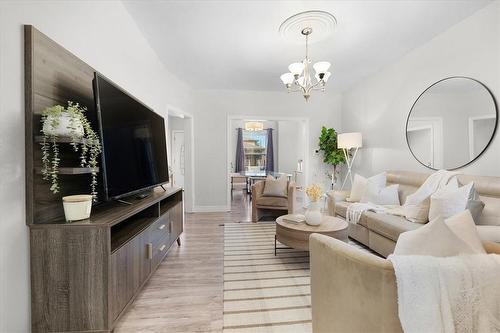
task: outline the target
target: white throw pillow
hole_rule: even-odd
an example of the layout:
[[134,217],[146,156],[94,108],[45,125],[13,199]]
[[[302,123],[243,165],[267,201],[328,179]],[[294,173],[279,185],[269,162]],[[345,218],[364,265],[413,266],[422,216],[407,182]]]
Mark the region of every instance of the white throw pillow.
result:
[[263,196],[281,197],[285,197],[285,199],[288,195],[288,181],[286,176],[280,176],[280,177],[276,179],[270,175],[266,178],[263,192]]
[[385,187],[386,183],[386,173],[384,172],[368,178],[366,178],[357,174],[355,174],[352,186],[350,195],[347,201],[354,202],[359,202],[362,198],[365,192],[368,185],[373,186],[379,188]]
[[[481,215],[483,210],[485,206],[484,202],[481,199],[479,194],[475,188],[475,186],[473,185],[470,193],[466,207],[471,213],[471,214],[476,225],[481,224],[480,221]],[[459,185],[463,185],[459,182],[458,183]]]
[[[412,222],[425,224],[429,221],[430,197],[438,188],[444,186],[449,177],[444,177],[443,174],[447,174],[451,175],[454,174],[444,170],[439,170],[429,176],[423,184],[412,194],[407,197],[403,209],[405,217]],[[456,183],[456,176],[455,181]]]
[[399,187],[398,183],[390,186],[380,188],[375,186],[368,185],[364,194],[360,202],[369,202],[380,205],[395,205],[399,206],[400,204],[398,191]]
[[446,225],[450,228],[455,235],[467,244],[471,248],[477,253],[486,253],[482,244],[478,231],[471,214],[468,209],[445,220]]
[[473,254],[477,253],[466,243],[457,236],[446,224],[443,218],[438,218],[417,229],[401,233],[395,246],[394,255],[425,255],[439,257],[444,257],[465,254]]
[[456,181],[449,181],[451,182],[431,195],[429,214],[429,220],[432,220],[440,216],[445,219],[464,211],[466,208],[468,200],[473,184],[472,182],[462,187],[458,187],[458,183]]
[[403,207],[405,218],[412,222],[424,224],[428,222],[428,217],[430,205],[430,197],[431,193],[427,193],[422,191],[423,192],[416,192],[410,195],[408,195],[405,203]]

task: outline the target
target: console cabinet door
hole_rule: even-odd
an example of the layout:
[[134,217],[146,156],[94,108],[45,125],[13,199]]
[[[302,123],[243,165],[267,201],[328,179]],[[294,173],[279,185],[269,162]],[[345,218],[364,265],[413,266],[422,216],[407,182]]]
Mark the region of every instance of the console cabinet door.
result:
[[171,238],[172,242],[176,240],[183,231],[184,216],[183,209],[183,204],[182,202],[178,202],[171,210],[170,216],[171,220],[172,226]]
[[112,254],[110,260],[110,307],[113,320],[116,319],[124,308],[132,298],[148,277],[151,271],[151,260],[148,256],[149,232],[142,232]]

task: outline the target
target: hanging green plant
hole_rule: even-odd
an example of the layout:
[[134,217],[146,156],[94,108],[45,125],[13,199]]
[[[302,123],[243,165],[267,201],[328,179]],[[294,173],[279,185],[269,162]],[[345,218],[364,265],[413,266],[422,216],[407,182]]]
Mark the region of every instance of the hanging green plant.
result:
[[80,152],[80,166],[91,168],[91,181],[90,186],[92,195],[95,201],[97,197],[97,175],[98,157],[101,151],[101,146],[99,137],[92,128],[90,123],[85,115],[87,108],[73,102],[69,101],[66,108],[60,105],[56,105],[45,109],[42,113],[41,121],[42,127],[41,131],[43,138],[41,143],[42,159],[42,174],[44,180],[50,181],[50,191],[55,194],[60,191],[59,176],[59,164],[60,160],[58,143],[60,138],[70,138],[70,143],[75,152]]

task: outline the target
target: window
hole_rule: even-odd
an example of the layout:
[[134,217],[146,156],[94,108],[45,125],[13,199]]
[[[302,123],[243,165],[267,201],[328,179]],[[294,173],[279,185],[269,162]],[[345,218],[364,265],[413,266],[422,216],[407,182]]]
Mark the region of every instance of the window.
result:
[[245,170],[250,171],[256,171],[265,170],[266,161],[266,157],[267,137],[265,131],[243,131],[243,143],[245,155]]

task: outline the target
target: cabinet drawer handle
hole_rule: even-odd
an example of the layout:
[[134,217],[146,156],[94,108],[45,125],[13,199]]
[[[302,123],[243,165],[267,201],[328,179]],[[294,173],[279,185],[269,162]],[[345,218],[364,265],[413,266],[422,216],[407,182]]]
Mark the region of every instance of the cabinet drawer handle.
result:
[[147,257],[148,259],[152,259],[153,257],[153,248],[152,243],[147,243]]
[[164,252],[163,251],[166,247],[166,245],[162,245],[159,249],[160,252]]
[[157,228],[160,230],[164,229],[166,225],[164,224],[163,224]]

